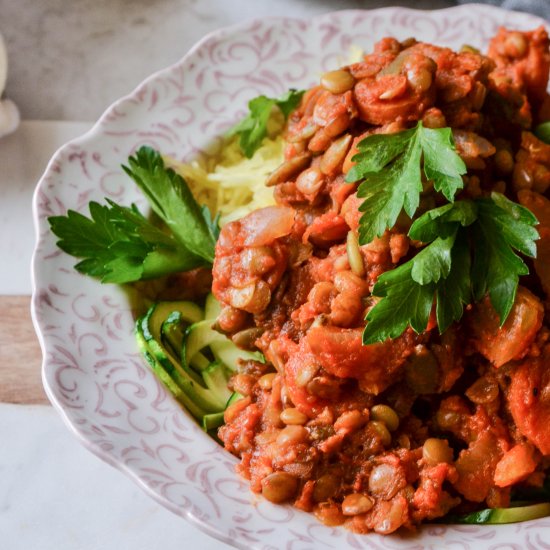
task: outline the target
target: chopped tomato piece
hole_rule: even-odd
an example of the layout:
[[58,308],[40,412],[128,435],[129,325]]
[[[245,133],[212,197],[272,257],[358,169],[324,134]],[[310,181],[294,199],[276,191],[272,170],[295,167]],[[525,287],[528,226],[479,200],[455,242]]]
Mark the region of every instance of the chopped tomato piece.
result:
[[486,357],[497,368],[512,360],[518,360],[525,356],[537,333],[542,325],[544,310],[540,300],[525,288],[520,286],[517,292],[515,303],[504,325],[500,327],[499,317],[487,298],[476,306],[470,315],[469,320],[472,342],[477,351]]
[[535,470],[537,464],[533,457],[532,449],[528,445],[522,444],[518,444],[508,451],[501,459],[496,466],[494,478],[495,484],[500,487],[506,487],[516,483],[525,479]]
[[550,357],[550,350],[545,349],[542,356],[526,360],[510,372],[511,383],[507,393],[508,400],[513,419],[522,435],[528,438],[545,455],[550,455],[550,368],[548,364]]
[[325,370],[335,376],[343,378],[357,378],[362,390],[376,395],[388,387],[394,379],[396,373],[414,349],[414,338],[407,332],[400,338],[366,346],[362,344],[362,329],[343,329],[328,326],[309,329],[306,339],[313,354]]

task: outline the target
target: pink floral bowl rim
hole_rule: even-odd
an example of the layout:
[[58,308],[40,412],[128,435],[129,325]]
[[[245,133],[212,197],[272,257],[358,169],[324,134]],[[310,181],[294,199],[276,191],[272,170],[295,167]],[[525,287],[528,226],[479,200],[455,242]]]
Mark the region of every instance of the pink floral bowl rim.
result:
[[247,484],[234,473],[236,459],[209,438],[171,398],[141,360],[133,335],[134,314],[126,293],[116,286],[102,285],[73,271],[74,260],[55,248],[55,237],[48,231],[47,218],[71,209],[86,213],[89,200],[103,201],[105,196],[122,204],[145,203],[119,167],[140,145],[148,144],[180,160],[208,154],[219,135],[243,115],[248,100],[261,93],[275,97],[291,87],[302,88],[317,82],[319,74],[343,63],[352,45],[367,49],[377,40],[390,34],[402,40],[410,36],[456,48],[466,43],[483,48],[500,25],[526,30],[546,23],[535,16],[474,4],[442,10],[422,11],[394,7],[365,11],[340,11],[305,20],[289,18],[269,18],[247,22],[209,34],[178,63],[149,77],[134,92],[113,104],[87,134],[66,144],[54,155],[36,188],[33,204],[37,243],[32,262],[33,282],[32,314],[43,352],[43,382],[47,395],[70,429],[90,451],[129,476],[160,504],[190,521],[209,534],[236,547],[256,550],[329,548],[402,549],[550,549],[550,518],[506,526],[465,526],[427,525],[414,535],[357,536],[342,528],[325,527],[310,515],[287,506],[275,506],[251,493]]

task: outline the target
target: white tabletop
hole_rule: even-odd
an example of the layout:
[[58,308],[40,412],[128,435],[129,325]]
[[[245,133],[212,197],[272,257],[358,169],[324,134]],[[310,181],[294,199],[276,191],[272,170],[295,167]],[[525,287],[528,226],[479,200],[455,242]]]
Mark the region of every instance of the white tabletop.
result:
[[[30,208],[32,191],[49,158],[58,146],[87,130],[111,102],[130,91],[149,74],[174,62],[208,31],[245,19],[273,15],[306,17],[336,9],[386,6],[384,1],[276,0],[78,0],[0,0],[0,31],[6,39],[10,62],[7,95],[19,105],[24,120],[16,134],[0,141],[0,258],[4,258],[0,272],[0,294],[30,294],[29,264],[34,238]],[[169,550],[229,548],[161,507],[124,476],[88,452],[67,429],[52,407],[0,404],[0,549],[79,550],[157,549]],[[414,0],[394,3],[416,7],[444,7],[454,3],[446,0]]]

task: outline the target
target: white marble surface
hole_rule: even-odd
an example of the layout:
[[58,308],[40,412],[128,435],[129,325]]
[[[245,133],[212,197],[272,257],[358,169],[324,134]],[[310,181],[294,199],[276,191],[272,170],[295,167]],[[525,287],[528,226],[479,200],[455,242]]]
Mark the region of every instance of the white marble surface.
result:
[[[336,9],[383,6],[387,1],[317,0],[0,0],[0,32],[5,36],[9,55],[7,95],[19,105],[24,121],[17,133],[0,141],[0,258],[8,258],[0,270],[0,294],[30,294],[29,264],[34,238],[31,220],[31,197],[34,186],[52,153],[65,141],[84,132],[112,101],[132,90],[145,76],[174,62],[208,31],[245,19],[273,15],[305,17]],[[159,506],[123,475],[87,452],[67,429],[51,407],[0,404],[0,548],[8,550],[42,550],[195,549],[208,550],[228,548]],[[448,0],[410,0],[396,3],[413,7],[443,7],[453,4]]]
[[143,550],[222,550],[229,547],[207,536],[145,495],[134,483],[87,451],[68,431],[55,411],[50,406],[31,406],[0,404],[0,479],[0,547],[4,550],[116,550],[122,549]]

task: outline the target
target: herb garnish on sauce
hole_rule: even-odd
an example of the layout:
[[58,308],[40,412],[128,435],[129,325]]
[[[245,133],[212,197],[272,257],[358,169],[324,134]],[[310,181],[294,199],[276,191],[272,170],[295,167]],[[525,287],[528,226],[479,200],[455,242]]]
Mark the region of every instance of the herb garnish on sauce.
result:
[[528,268],[516,252],[535,258],[538,233],[534,227],[538,222],[529,210],[511,201],[501,194],[493,192],[490,197],[454,201],[455,195],[463,187],[462,176],[467,169],[456,152],[450,128],[426,129],[420,121],[415,128],[394,134],[368,136],[358,144],[359,152],[353,159],[356,163],[346,177],[349,182],[360,181],[357,196],[365,199],[359,208],[363,212],[359,228],[360,244],[366,244],[394,225],[403,209],[412,219],[417,209],[422,189],[422,171],[449,203],[426,212],[414,221],[408,233],[410,238],[426,245],[409,261],[381,275],[373,289],[373,295],[382,298],[367,314],[363,342],[369,344],[400,336],[410,325],[417,334],[426,329],[434,303],[439,332],[443,333],[455,321],[460,320],[465,305],[481,300],[487,293],[502,325],[506,321],[514,302],[520,275],[528,275]]

